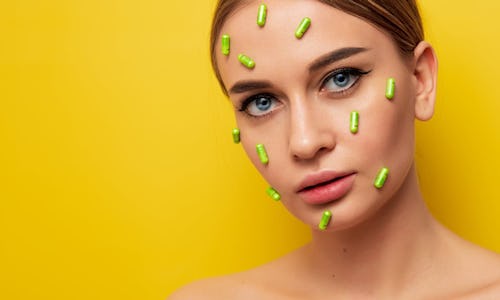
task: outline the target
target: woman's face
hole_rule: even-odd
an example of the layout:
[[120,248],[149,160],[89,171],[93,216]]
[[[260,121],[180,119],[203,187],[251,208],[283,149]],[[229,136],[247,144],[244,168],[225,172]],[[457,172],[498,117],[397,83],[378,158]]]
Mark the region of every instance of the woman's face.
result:
[[[390,36],[363,20],[316,1],[269,0],[267,21],[263,29],[256,24],[259,2],[252,2],[239,8],[226,22],[221,32],[231,36],[231,54],[226,57],[217,48],[217,59],[222,78],[234,108],[243,146],[252,162],[264,177],[282,196],[282,202],[289,211],[304,222],[316,229],[324,211],[329,210],[334,214],[328,230],[348,228],[368,218],[397,193],[407,178],[413,163],[414,131],[415,80],[411,68],[412,61],[402,58]],[[373,182],[382,167],[386,167],[391,171],[383,189],[375,189]],[[304,16],[312,20],[312,25],[300,40],[293,33]],[[391,77],[396,79],[395,97],[390,101],[385,97],[386,81]],[[267,165],[262,164],[256,151],[256,144],[264,144],[270,161]],[[255,68],[249,70],[237,60],[240,52],[255,60]],[[355,134],[350,131],[350,114],[354,111],[359,112],[359,130]]]

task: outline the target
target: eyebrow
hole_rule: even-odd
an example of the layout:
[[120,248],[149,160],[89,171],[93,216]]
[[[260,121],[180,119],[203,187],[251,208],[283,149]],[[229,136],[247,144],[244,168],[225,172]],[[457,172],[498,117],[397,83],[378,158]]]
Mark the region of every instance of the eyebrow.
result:
[[245,81],[240,81],[236,83],[229,89],[229,93],[235,93],[233,94],[243,93],[254,90],[268,88],[272,87],[272,84],[268,81],[258,81],[249,80]]
[[[355,55],[369,50],[368,48],[354,47],[346,47],[344,48],[340,48],[325,54],[314,60],[309,66],[309,73],[313,73],[315,71],[333,63],[337,61],[342,60]],[[249,80],[241,81],[234,84],[229,90],[229,94],[239,94],[255,90],[273,87],[272,86],[271,82],[267,81]]]
[[342,60],[355,55],[369,50],[368,48],[354,47],[347,47],[345,48],[341,48],[330,52],[321,56],[312,62],[309,66],[309,73],[312,73],[324,67],[340,60]]

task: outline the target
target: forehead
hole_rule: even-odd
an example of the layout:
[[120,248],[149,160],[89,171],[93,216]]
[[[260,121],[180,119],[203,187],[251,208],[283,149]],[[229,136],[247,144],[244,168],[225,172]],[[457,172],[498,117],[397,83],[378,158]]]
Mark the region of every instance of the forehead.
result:
[[[280,0],[270,0],[265,2],[267,6],[267,20],[265,26],[261,28],[256,23],[258,8],[261,2],[253,1],[238,8],[234,13],[229,16],[221,30],[221,34],[229,34],[231,38],[231,54],[227,57],[221,54],[219,41],[216,55],[221,74],[227,87],[242,76],[246,79],[268,77],[287,69],[292,65],[298,70],[305,68],[313,60],[319,56],[339,48],[348,47],[360,47],[372,49],[382,46],[394,46],[389,36],[368,22],[320,2],[312,0],[308,1]],[[240,66],[236,56],[241,53],[248,55],[257,63],[255,69],[250,71]],[[310,28],[301,39],[297,39],[294,34],[297,27],[304,17],[308,17],[312,20]]]

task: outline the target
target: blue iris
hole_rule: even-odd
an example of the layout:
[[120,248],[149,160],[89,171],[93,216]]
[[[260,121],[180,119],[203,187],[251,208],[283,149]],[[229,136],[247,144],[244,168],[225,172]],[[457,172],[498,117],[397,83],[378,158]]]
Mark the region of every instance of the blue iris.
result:
[[255,104],[258,110],[259,109],[261,111],[266,111],[271,107],[272,103],[271,98],[262,96],[256,99],[255,100]]

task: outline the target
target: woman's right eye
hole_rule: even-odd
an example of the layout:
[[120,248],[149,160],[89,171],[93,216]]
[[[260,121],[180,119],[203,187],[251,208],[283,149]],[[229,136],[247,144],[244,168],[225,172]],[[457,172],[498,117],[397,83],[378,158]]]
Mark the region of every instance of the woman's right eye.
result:
[[238,110],[243,111],[252,116],[256,117],[263,116],[269,113],[275,109],[279,105],[279,101],[274,97],[270,95],[264,94],[253,96],[244,101],[240,109]]

